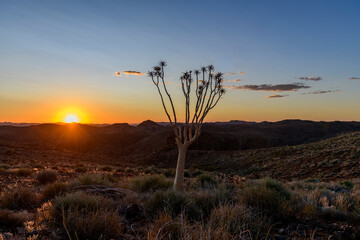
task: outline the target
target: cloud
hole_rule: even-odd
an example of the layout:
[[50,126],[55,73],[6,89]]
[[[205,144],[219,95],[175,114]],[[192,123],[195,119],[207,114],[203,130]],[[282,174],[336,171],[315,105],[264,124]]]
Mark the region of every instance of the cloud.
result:
[[312,76],[308,77],[299,77],[300,80],[304,80],[317,81],[322,80],[322,78],[318,76]]
[[276,98],[280,98],[290,96],[288,95],[269,95],[271,96],[267,96],[266,99]]
[[301,94],[303,95],[310,94],[317,95],[321,94],[330,93],[343,92],[340,90],[319,90],[315,91]]
[[228,72],[224,74],[228,75],[235,75],[237,73]]
[[115,72],[116,77],[117,76],[120,76],[121,73],[119,72]]
[[232,80],[223,80],[223,82],[239,82],[244,80],[241,79],[236,79]]
[[128,70],[130,71],[123,71],[121,72],[127,75],[131,75],[142,76],[146,75],[146,73],[138,72],[139,71],[134,71]]
[[348,79],[350,80],[360,80],[360,77],[352,77],[350,78]]
[[238,72],[240,75],[244,75],[244,73],[240,71]]
[[257,91],[270,91],[275,92],[292,91],[296,91],[299,89],[306,89],[311,87],[300,83],[294,83],[292,84],[276,84],[274,85],[270,84],[252,85],[232,86],[228,88],[235,89],[239,89]]

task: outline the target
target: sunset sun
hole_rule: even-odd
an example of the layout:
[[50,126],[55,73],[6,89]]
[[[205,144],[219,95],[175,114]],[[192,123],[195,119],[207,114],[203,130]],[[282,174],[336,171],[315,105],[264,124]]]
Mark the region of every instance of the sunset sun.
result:
[[78,123],[79,121],[78,117],[72,114],[68,115],[67,115],[64,120],[64,122],[69,123]]

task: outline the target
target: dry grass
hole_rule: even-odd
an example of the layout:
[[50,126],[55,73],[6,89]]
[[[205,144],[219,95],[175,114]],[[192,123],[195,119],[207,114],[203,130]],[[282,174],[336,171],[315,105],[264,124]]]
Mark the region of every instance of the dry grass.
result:
[[57,178],[58,177],[58,173],[56,171],[50,170],[43,170],[45,171],[40,171],[40,172],[36,174],[35,178],[38,182],[40,184],[46,184],[54,182]]

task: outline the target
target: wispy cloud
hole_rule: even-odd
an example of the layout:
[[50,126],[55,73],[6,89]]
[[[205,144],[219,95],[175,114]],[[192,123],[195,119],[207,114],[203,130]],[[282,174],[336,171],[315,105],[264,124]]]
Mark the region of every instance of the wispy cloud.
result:
[[360,77],[350,77],[349,80],[360,80]]
[[241,79],[236,79],[232,80],[223,80],[223,82],[239,82],[244,80]]
[[235,75],[237,73],[230,72],[228,72],[224,74],[228,75]]
[[303,80],[316,81],[322,80],[322,77],[316,76],[311,76],[307,77],[299,77],[300,80]]
[[319,90],[315,91],[306,93],[301,94],[303,95],[310,94],[316,95],[328,93],[332,93],[343,92],[340,90]]
[[115,72],[116,77],[117,76],[120,76],[122,74],[119,72]]
[[280,98],[290,96],[288,95],[269,95],[271,96],[267,96],[266,99],[276,98]]
[[135,71],[130,70],[126,71],[123,71],[121,72],[127,75],[131,75],[142,76],[146,75],[146,73]]
[[244,73],[240,71],[237,72],[241,75],[244,75]]
[[257,91],[270,91],[275,92],[292,91],[296,91],[300,89],[306,89],[311,87],[300,83],[294,83],[292,84],[277,84],[273,85],[271,84],[251,85],[232,86],[228,88],[235,89],[239,89]]

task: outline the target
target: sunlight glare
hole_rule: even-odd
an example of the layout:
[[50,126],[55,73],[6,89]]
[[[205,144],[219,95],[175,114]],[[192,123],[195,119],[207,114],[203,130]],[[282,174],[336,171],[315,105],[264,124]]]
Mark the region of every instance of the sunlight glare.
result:
[[67,123],[78,123],[79,121],[78,117],[72,114],[68,115],[67,115],[64,121]]

